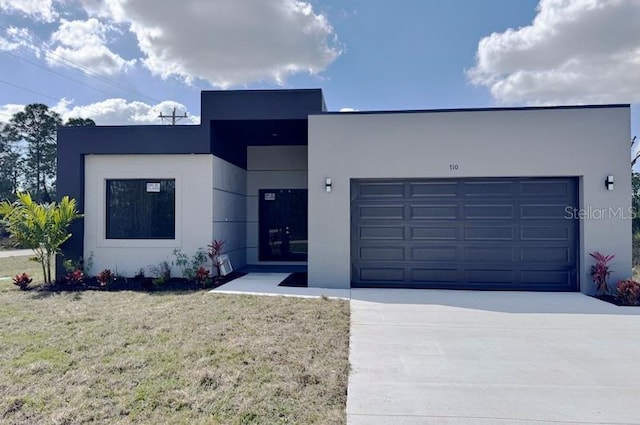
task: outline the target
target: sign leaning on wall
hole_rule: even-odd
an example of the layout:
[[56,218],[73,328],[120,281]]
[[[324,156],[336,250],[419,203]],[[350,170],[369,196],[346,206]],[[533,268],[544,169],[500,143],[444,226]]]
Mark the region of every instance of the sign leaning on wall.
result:
[[233,271],[233,268],[229,259],[228,255],[224,254],[219,256],[218,257],[218,263],[220,268],[220,272],[221,276],[225,276],[229,274]]

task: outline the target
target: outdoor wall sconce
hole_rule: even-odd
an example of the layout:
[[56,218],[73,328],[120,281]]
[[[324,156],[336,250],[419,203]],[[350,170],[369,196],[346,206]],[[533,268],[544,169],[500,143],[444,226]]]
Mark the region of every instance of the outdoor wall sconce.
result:
[[332,190],[332,182],[331,178],[326,178],[325,181],[325,189],[327,193],[330,193]]
[[605,184],[606,189],[610,191],[613,190],[614,186],[614,177],[613,175],[609,175],[606,177]]

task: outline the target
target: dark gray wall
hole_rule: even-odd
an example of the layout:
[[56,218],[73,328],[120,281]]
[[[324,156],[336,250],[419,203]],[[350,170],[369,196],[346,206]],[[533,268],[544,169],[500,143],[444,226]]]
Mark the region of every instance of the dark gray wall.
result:
[[301,90],[248,90],[226,91],[202,91],[201,96],[201,115],[203,124],[211,120],[252,120],[256,119],[267,120],[292,119],[307,119],[309,114],[322,112],[326,109],[321,89],[303,89]]

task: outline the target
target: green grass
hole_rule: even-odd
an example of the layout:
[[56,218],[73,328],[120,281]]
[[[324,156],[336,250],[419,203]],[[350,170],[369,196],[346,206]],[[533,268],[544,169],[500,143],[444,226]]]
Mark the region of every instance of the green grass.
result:
[[[256,424],[344,424],[348,367],[349,308],[348,301],[224,295],[199,292],[176,294],[89,291],[78,293],[52,293],[40,291],[18,291],[10,281],[2,280],[0,287],[0,422],[16,424],[47,423],[87,423]],[[0,274],[14,274],[31,264],[9,258],[0,260]]]
[[[16,257],[0,258],[0,279],[3,278],[12,277],[11,278],[17,274],[25,272],[29,273],[33,279],[34,284],[42,283],[44,281],[42,269],[40,263],[30,260],[28,256],[20,256]],[[1,283],[7,279],[0,280],[0,281]]]

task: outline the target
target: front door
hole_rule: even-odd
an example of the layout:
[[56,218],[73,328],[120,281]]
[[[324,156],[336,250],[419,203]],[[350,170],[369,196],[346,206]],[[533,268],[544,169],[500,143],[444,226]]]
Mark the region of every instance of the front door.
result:
[[268,190],[259,190],[259,261],[307,261],[307,189],[278,189]]

